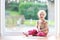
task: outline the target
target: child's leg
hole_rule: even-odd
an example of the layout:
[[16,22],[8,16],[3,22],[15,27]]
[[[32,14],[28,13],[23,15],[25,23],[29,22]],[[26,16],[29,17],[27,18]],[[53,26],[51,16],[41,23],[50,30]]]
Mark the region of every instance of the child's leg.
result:
[[23,33],[27,38],[28,36],[28,34],[23,32]]
[[24,32],[22,33],[26,36],[30,36],[28,35],[36,36],[37,32],[37,30],[33,29],[34,30],[29,30],[28,33],[24,33]]
[[37,30],[33,29],[34,30],[29,30],[28,33],[29,35],[36,36],[37,32]]
[[37,36],[42,36],[43,37],[47,36],[47,34],[43,32],[41,32],[41,31],[37,33]]

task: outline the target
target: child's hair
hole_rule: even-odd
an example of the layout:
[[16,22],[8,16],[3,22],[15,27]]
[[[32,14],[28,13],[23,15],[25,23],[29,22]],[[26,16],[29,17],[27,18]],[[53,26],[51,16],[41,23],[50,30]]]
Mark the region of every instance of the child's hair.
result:
[[39,18],[42,11],[44,13],[44,17],[46,17],[46,13],[45,10],[39,10],[37,15],[38,15]]

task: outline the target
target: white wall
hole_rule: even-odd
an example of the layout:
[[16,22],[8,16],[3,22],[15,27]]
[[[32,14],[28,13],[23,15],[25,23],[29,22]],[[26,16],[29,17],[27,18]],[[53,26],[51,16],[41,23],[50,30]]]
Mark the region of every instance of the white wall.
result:
[[[48,16],[49,20],[53,20],[54,21],[55,19],[55,23],[57,36],[59,36],[60,32],[59,29],[60,31],[60,21],[59,23],[60,19],[59,21],[60,15],[59,16],[60,12],[60,7],[59,9],[60,5],[60,2],[59,4],[60,0],[55,0],[55,5],[57,6],[54,6],[54,4],[50,4],[49,2],[48,7],[48,12],[49,12]],[[55,7],[55,8],[54,9],[54,7]],[[54,11],[53,12],[53,10],[54,10]]]
[[[1,16],[0,18],[0,36],[1,34]],[[1,8],[0,9],[0,17],[1,15]],[[1,4],[1,0],[0,3]],[[1,7],[1,5],[0,6]]]
[[[59,1],[59,21],[60,19],[60,0]],[[59,31],[59,36],[60,34],[60,30]],[[60,29],[60,25],[59,25],[59,29]],[[60,24],[60,20],[59,23]]]
[[56,4],[55,8],[56,6],[56,11],[55,9],[56,13],[56,24],[57,32],[57,36],[59,36],[59,34],[60,30],[59,32],[60,29],[59,26],[60,28],[59,24],[60,26],[59,21],[60,21],[59,18],[60,17],[59,13],[60,15],[59,11],[60,11],[59,7],[60,3],[59,5],[59,0],[55,0]]
[[5,28],[5,0],[1,0],[0,4],[1,2],[1,35],[4,36]]

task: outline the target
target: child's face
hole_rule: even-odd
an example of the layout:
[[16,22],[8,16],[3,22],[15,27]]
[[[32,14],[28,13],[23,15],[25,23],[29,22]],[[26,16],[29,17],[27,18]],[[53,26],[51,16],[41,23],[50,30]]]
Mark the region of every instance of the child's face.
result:
[[44,18],[44,16],[45,16],[43,12],[40,13],[40,18]]

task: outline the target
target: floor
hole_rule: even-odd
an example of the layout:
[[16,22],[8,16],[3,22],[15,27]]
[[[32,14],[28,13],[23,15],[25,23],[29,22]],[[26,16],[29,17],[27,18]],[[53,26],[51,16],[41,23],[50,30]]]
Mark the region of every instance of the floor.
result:
[[[54,27],[53,28],[51,27],[49,28],[50,32],[49,30],[49,35],[47,37],[43,37],[31,36],[27,37],[21,34],[20,32],[25,32],[29,29],[32,29],[33,27],[22,27],[24,28],[16,27],[18,28],[10,29],[6,29],[6,31],[5,36],[0,37],[0,40],[60,40],[60,39],[59,35],[57,38],[56,36],[55,32],[56,33],[55,29],[56,30]],[[54,28],[54,30],[52,29]],[[34,29],[35,29],[36,28],[34,28]]]
[[35,37],[29,36],[30,37],[20,36],[2,36],[4,37],[0,37],[0,40],[60,40],[60,37],[53,36],[45,37],[39,37],[33,36]]

